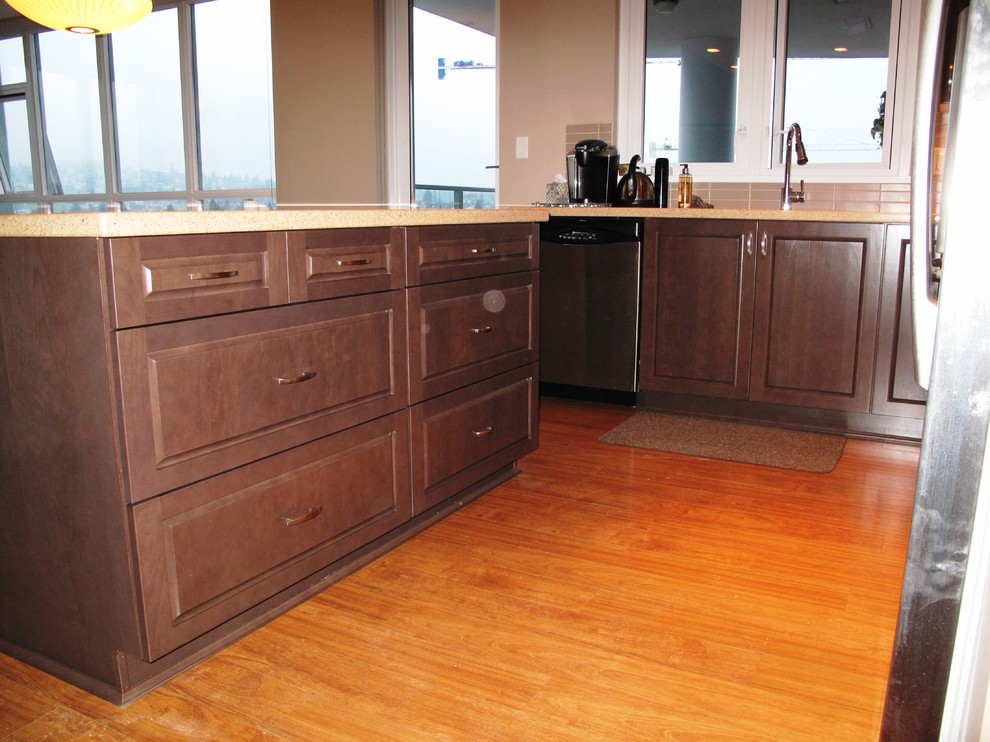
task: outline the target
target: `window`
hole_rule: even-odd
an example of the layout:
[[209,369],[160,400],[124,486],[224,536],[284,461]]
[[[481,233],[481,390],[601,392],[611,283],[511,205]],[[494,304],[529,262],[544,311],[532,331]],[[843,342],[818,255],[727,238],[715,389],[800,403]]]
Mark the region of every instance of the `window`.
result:
[[257,53],[259,49],[270,49],[270,34],[267,23],[259,23],[257,19],[268,16],[268,0],[214,0],[194,7],[197,74],[197,101],[203,186],[207,189],[263,189],[271,186],[274,169],[273,110],[271,99],[270,55]]
[[45,158],[48,165],[48,192],[54,195],[104,193],[106,188],[95,39],[62,32],[39,33],[38,44],[42,106],[47,144]]
[[[0,184],[4,193],[31,192],[34,186],[33,180],[26,97],[26,82],[22,41],[18,38],[0,40]],[[7,208],[0,210],[9,214],[13,209]]]
[[178,23],[178,10],[173,8],[152,13],[141,22],[112,35],[113,83],[117,138],[120,187],[121,193],[169,192],[184,191],[186,187]]
[[53,31],[0,40],[0,207],[1,212],[208,209],[239,209],[249,202],[274,207],[274,157],[268,0],[177,0],[130,27],[106,37],[84,37]]
[[413,94],[413,171],[416,205],[437,208],[490,208],[495,206],[496,170],[491,167],[497,162],[496,123],[496,81],[495,66],[497,13],[495,1],[439,3],[432,0],[415,0],[412,4]]
[[[910,130],[911,105],[896,107],[896,96],[911,100],[920,0],[683,0],[670,2],[620,0],[620,54],[617,131],[623,156],[641,151],[647,163],[658,157],[689,164],[696,175],[715,180],[774,180],[781,165],[785,126],[799,122],[811,163],[801,176],[814,172],[836,180],[907,179],[910,143],[897,132]],[[644,90],[642,98],[629,91]]]
[[891,8],[891,0],[859,0],[855,2],[820,3],[815,0],[789,0],[781,25],[787,28],[784,69],[782,126],[798,121],[802,127],[804,146],[812,162],[831,163],[879,163],[883,161],[882,141],[885,95],[888,88]]
[[657,157],[666,157],[673,162],[734,162],[741,12],[741,0],[693,0],[679,5],[663,6],[664,12],[647,12],[647,43],[645,77],[644,135],[644,157],[648,162]]

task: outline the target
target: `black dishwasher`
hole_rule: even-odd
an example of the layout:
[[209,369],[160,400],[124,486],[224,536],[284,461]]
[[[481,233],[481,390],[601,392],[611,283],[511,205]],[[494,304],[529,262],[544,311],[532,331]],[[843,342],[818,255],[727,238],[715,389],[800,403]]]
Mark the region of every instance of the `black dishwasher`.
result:
[[641,256],[643,220],[618,217],[554,217],[540,227],[540,394],[631,405],[635,402],[637,383]]

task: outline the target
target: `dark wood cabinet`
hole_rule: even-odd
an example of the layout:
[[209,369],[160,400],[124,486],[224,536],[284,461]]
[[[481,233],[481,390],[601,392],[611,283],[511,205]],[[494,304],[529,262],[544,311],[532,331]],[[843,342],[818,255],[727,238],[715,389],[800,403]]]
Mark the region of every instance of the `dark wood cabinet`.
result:
[[449,225],[412,227],[407,230],[408,252],[408,285],[422,285],[439,282],[539,269],[538,228],[533,224],[500,224],[496,225]]
[[404,407],[407,403],[405,309],[403,292],[391,292],[272,308],[249,313],[209,317],[119,331],[114,336],[120,367],[119,373],[130,501],[135,502]]
[[650,219],[647,224],[644,246],[644,285],[642,311],[639,402],[641,406],[904,438],[920,438],[920,427],[902,419],[923,417],[924,397],[915,386],[911,372],[909,314],[906,309],[904,226],[864,223],[690,219]]
[[755,222],[729,220],[648,220],[644,244],[641,340],[640,347],[640,387],[648,390],[743,399],[748,397],[751,356],[756,258],[753,250],[756,228]]
[[649,220],[645,247],[641,387],[650,390],[862,412],[869,410],[883,233],[883,225],[789,222]]
[[538,438],[538,385],[533,364],[515,370],[414,406],[411,411],[412,451],[413,512],[421,513],[535,449]]
[[504,225],[488,228],[450,226],[410,229],[409,352],[412,446],[413,515],[419,514],[502,470],[538,446],[538,386],[539,318],[538,243],[533,225]]
[[149,660],[155,660],[407,521],[410,516],[407,419],[404,413],[383,417],[142,503],[134,508],[135,544],[142,585],[141,596],[145,619],[143,636]]
[[754,401],[866,413],[870,406],[883,248],[883,225],[794,222],[761,222],[758,226],[755,312],[753,316],[753,347],[749,398]]
[[927,391],[916,382],[914,362],[914,338],[912,328],[910,281],[910,242],[908,225],[888,225],[882,284],[882,296],[878,335],[876,367],[872,410],[874,413],[920,419],[925,415]]
[[0,413],[0,519],[8,525],[0,540],[0,648],[114,702],[128,702],[339,579],[516,473],[516,460],[537,446],[538,248],[532,223],[447,227],[341,229],[142,237],[0,238]]
[[257,232],[249,233],[131,237],[116,237],[105,241],[107,273],[110,284],[110,326],[121,328],[279,305],[288,300],[285,232]]
[[305,230],[287,233],[288,262],[288,301],[304,301],[399,289],[403,288],[405,280],[405,246],[404,231],[400,228],[381,227],[328,230]]
[[539,305],[537,273],[525,272],[409,288],[410,396],[414,403],[520,366],[535,362],[538,354],[537,321]]

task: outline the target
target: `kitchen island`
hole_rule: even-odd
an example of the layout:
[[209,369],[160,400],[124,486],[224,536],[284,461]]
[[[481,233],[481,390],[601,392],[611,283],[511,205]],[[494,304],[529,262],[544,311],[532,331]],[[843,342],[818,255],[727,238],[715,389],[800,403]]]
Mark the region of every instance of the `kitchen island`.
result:
[[0,649],[118,704],[128,702],[354,571],[515,474],[518,460],[538,445],[539,223],[558,213],[651,218],[659,235],[664,223],[760,220],[886,224],[900,219],[886,215],[632,209],[523,208],[474,211],[363,208],[266,212],[108,213],[0,217],[0,520]]
[[538,445],[538,242],[533,211],[451,212],[371,209],[300,212],[49,215],[0,218],[0,603],[0,649],[116,703],[126,703],[372,560],[518,472],[516,461]]

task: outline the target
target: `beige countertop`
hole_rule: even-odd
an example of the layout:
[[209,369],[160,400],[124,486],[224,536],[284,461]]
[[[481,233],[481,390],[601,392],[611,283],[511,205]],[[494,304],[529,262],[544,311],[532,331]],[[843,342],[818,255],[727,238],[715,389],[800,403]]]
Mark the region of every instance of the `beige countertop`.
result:
[[563,206],[546,209],[553,216],[589,216],[612,217],[620,216],[635,217],[650,217],[668,219],[731,219],[754,220],[842,222],[867,223],[907,223],[909,219],[908,213],[890,213],[818,210],[798,208],[787,211],[776,209],[730,209],[720,208],[702,209],[611,207],[573,207]]
[[479,210],[420,209],[405,207],[337,207],[267,211],[161,212],[106,212],[75,214],[52,214],[0,216],[0,237],[101,237],[316,229],[391,226],[414,226],[460,224],[480,224],[546,221],[550,216],[627,217],[651,217],[677,219],[761,219],[765,220],[899,223],[908,221],[908,214],[800,210],[678,209],[611,207],[528,207],[522,206]]

